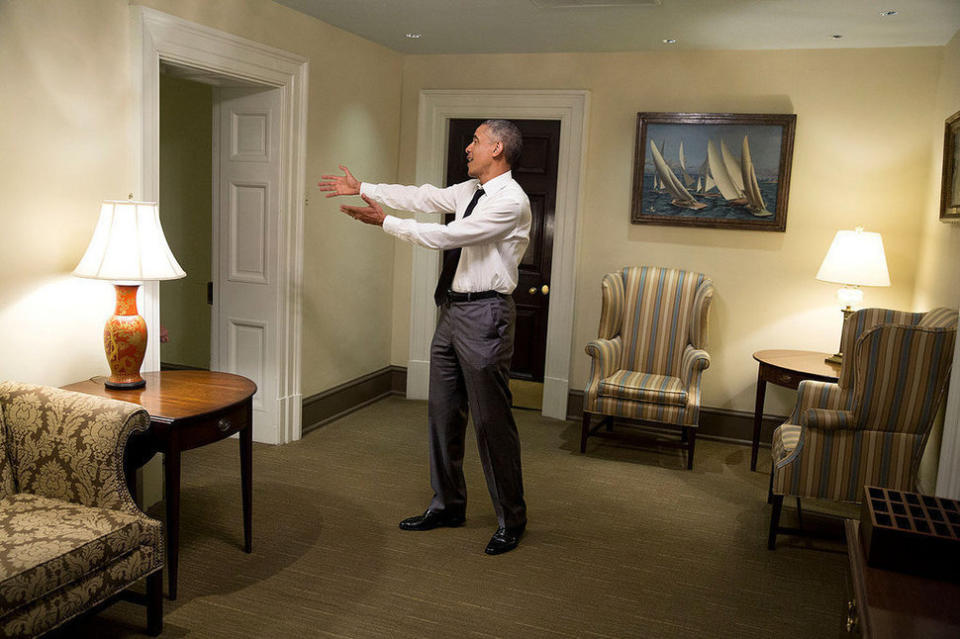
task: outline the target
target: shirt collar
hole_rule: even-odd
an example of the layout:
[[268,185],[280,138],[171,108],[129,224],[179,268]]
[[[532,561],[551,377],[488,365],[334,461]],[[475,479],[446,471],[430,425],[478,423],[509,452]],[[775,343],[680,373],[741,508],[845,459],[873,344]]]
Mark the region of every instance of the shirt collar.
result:
[[482,188],[486,195],[490,196],[505,187],[512,178],[512,170],[507,170],[507,171],[489,180],[482,185],[478,183],[478,188]]

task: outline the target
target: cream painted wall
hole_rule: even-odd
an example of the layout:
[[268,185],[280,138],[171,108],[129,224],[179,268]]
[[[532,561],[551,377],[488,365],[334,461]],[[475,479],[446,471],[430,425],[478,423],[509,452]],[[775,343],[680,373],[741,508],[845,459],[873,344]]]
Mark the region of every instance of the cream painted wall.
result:
[[[57,385],[107,372],[100,335],[112,308],[113,290],[107,283],[81,280],[69,276],[89,241],[102,199],[125,199],[136,182],[136,155],[131,134],[135,126],[129,52],[129,3],[125,0],[8,0],[0,3],[0,115],[8,125],[0,128],[0,192],[5,193],[0,214],[0,270],[0,377]],[[304,224],[303,397],[385,366],[390,359],[392,295],[393,242],[384,234],[363,227],[337,212],[336,203],[319,197],[314,186],[319,175],[345,162],[363,176],[380,181],[396,180],[402,56],[267,0],[153,0],[141,3],[176,16],[302,55],[310,59],[309,106],[306,177],[310,199]]]
[[937,88],[933,114],[928,123],[933,144],[929,158],[929,172],[926,204],[921,211],[922,227],[922,249],[919,256],[918,275],[915,296],[915,306],[920,309],[936,306],[960,307],[960,224],[939,221],[943,151],[944,122],[947,118],[960,111],[960,31],[944,48],[944,57]]
[[210,85],[160,75],[160,214],[165,236],[171,250],[186,274],[185,278],[160,282],[161,324],[167,330],[169,341],[161,344],[161,362],[209,369],[210,361],[210,342],[211,308],[207,303],[207,283],[211,278],[212,131],[213,89]]
[[[930,178],[930,131],[943,48],[902,48],[898,49],[736,52],[410,56],[404,62],[400,179],[411,182],[415,175],[418,94],[421,89],[588,89],[591,93],[586,169],[580,223],[571,389],[582,389],[590,367],[582,346],[596,335],[600,309],[600,278],[626,264],[658,264],[703,271],[715,279],[717,291],[709,327],[713,365],[704,375],[704,406],[753,412],[756,366],[751,353],[764,347],[836,351],[841,321],[833,287],[813,278],[836,230],[860,225],[883,234],[893,286],[866,291],[868,305],[912,308],[922,228],[916,221],[925,209]],[[630,225],[629,217],[637,111],[796,113],[798,118],[786,233],[774,233]],[[401,245],[396,251],[392,361],[398,365],[407,363],[411,250]],[[769,386],[766,412],[786,415],[795,397],[791,391]]]
[[[941,187],[944,122],[949,117],[960,110],[960,32],[945,46],[932,117],[930,121],[932,144],[926,206],[921,211],[922,238],[918,259],[918,275],[914,298],[914,309],[923,310],[939,306],[960,308],[960,224],[940,222],[939,218]],[[920,466],[919,479],[926,492],[934,492],[939,464],[939,453],[943,430],[943,409],[931,432],[930,439]]]

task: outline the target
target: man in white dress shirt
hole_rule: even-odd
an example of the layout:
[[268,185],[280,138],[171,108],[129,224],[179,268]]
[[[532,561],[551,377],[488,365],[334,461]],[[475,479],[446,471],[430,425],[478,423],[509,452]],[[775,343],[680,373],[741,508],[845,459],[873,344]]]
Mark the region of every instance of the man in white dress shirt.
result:
[[[508,384],[514,341],[515,307],[511,295],[518,282],[518,266],[529,242],[531,212],[528,198],[510,172],[522,154],[522,137],[516,125],[506,120],[488,120],[479,126],[466,150],[469,176],[475,178],[447,188],[361,183],[341,164],[342,176],[324,175],[318,186],[330,196],[359,195],[368,206],[341,206],[341,211],[364,223],[382,226],[385,232],[424,247],[447,251],[434,298],[441,311],[431,347],[429,414],[431,485],[435,495],[424,514],[400,521],[400,529],[420,531],[464,525],[467,490],[462,470],[467,415],[473,415],[478,449],[499,525],[484,552],[498,555],[516,548],[526,525],[519,436],[511,410],[512,399]],[[384,214],[380,204],[396,209],[426,213],[455,213],[455,220],[447,224],[421,223]]]

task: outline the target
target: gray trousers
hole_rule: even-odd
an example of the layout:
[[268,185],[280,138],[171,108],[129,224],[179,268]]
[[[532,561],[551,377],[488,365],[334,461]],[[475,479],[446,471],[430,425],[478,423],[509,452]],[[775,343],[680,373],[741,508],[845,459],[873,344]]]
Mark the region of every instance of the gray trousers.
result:
[[468,414],[473,416],[478,449],[487,484],[500,527],[514,527],[526,525],[526,509],[523,493],[519,434],[511,411],[512,396],[508,385],[514,340],[515,308],[511,297],[495,297],[481,300],[443,305],[431,348],[429,402],[430,457],[431,479],[434,497],[428,509],[437,511],[464,512],[466,505],[466,487],[462,468]]

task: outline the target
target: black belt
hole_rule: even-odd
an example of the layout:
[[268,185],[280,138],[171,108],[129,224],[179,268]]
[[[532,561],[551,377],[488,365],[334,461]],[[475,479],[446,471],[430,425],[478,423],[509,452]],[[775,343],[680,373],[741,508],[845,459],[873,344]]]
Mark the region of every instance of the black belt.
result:
[[463,293],[452,291],[447,291],[447,300],[452,303],[455,302],[467,302],[496,297],[505,297],[506,295],[496,291],[488,290],[489,291]]

